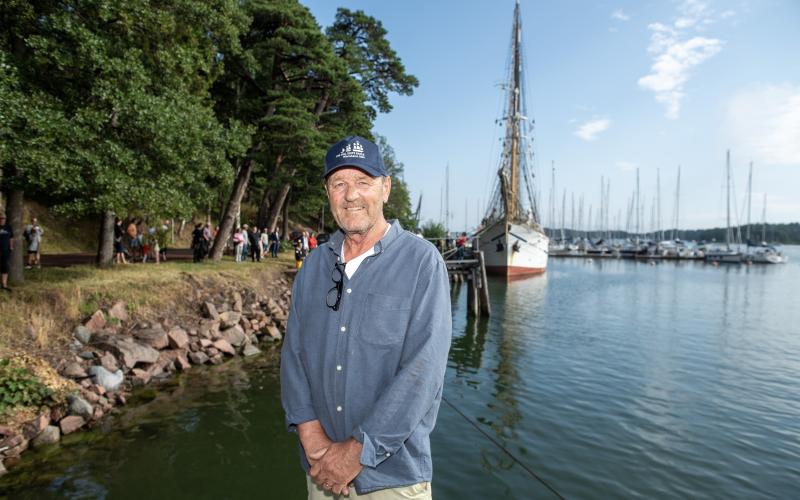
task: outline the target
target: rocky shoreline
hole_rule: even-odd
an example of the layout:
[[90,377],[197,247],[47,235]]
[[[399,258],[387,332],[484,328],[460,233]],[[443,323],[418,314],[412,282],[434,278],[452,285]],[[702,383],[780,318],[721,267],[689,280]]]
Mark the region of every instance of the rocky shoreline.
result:
[[126,404],[132,390],[141,386],[163,382],[195,366],[220,364],[233,357],[258,355],[260,351],[259,344],[280,342],[285,331],[291,295],[291,277],[287,275],[272,280],[264,293],[231,285],[209,291],[194,276],[186,275],[193,285],[193,296],[189,298],[193,314],[178,317],[167,315],[154,321],[134,320],[125,302],[116,302],[106,308],[98,309],[85,323],[74,327],[68,356],[58,359],[56,369],[68,388],[51,405],[40,408],[33,418],[13,426],[0,426],[0,477],[16,464],[24,450],[57,444],[64,435],[95,426],[118,407]]

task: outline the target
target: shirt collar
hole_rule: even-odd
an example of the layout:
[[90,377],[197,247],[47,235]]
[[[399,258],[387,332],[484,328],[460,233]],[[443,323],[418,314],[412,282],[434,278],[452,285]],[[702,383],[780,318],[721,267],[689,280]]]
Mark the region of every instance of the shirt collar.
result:
[[[374,246],[374,254],[379,254],[393,242],[402,233],[403,229],[398,219],[396,219],[389,221],[390,227],[388,231]],[[331,237],[328,243],[328,247],[336,257],[341,257],[341,250],[345,235],[343,231],[337,230]]]

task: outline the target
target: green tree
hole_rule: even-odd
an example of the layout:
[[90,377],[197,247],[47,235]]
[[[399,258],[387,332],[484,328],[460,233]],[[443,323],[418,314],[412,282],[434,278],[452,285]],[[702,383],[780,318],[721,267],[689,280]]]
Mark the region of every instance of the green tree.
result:
[[442,223],[431,221],[429,221],[422,225],[422,233],[425,238],[446,238],[446,231]]
[[376,116],[377,112],[388,113],[392,108],[388,95],[393,92],[402,95],[411,95],[419,83],[416,77],[406,73],[403,63],[391,46],[386,37],[388,33],[380,21],[360,10],[354,11],[344,8],[339,8],[333,25],[326,30],[327,35],[333,45],[335,52],[346,64],[350,74],[361,84],[368,97],[372,118]]
[[384,136],[377,135],[376,138],[383,157],[384,164],[392,179],[392,186],[390,196],[388,201],[384,207],[384,214],[387,219],[398,219],[403,227],[410,230],[416,230],[415,222],[411,204],[409,191],[403,177],[404,171],[404,165],[396,157],[395,151]]
[[235,121],[219,122],[212,109],[208,89],[223,71],[224,63],[219,57],[220,47],[236,46],[240,27],[246,21],[234,0],[179,0],[164,3],[153,0],[87,0],[79,2],[43,1],[34,3],[12,2],[2,11],[3,33],[0,50],[15,76],[11,91],[33,98],[30,104],[19,105],[5,126],[3,168],[12,175],[3,177],[9,187],[24,186],[25,190],[48,200],[57,210],[80,214],[102,214],[100,263],[109,264],[111,255],[110,220],[115,213],[189,214],[204,204],[203,195],[210,186],[230,183],[229,170],[221,168],[228,156],[238,156],[249,144],[249,130]]

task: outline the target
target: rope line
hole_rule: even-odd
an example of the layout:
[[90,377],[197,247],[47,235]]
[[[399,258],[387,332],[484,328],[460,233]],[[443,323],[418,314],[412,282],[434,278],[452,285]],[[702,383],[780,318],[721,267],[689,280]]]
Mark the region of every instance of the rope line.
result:
[[460,410],[446,398],[443,395],[442,400],[462,417],[466,421],[473,427],[507,455],[532,477],[543,485],[557,497],[561,500],[566,500],[557,490],[509,451],[505,446],[500,443]]

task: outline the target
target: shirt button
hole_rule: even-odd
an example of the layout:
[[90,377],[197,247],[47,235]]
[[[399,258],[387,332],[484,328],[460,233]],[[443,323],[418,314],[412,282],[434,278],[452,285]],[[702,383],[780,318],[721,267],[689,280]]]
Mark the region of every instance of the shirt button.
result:
[[341,406],[337,406],[336,410],[338,411],[336,412],[340,412],[342,411],[342,407]]
[[340,329],[341,332],[345,332],[346,331],[346,327],[345,326],[341,326]]
[[336,369],[337,371],[341,371],[342,370],[342,366],[341,365],[337,365]]
[[348,294],[352,293],[352,289],[349,288],[346,290]]
[[391,456],[391,455],[392,454],[387,452],[385,455],[387,458]]

